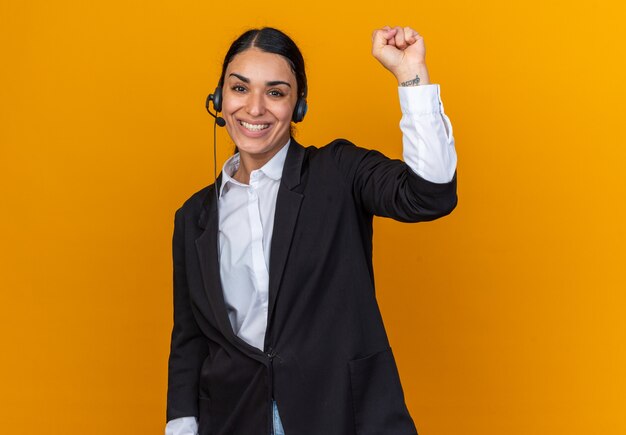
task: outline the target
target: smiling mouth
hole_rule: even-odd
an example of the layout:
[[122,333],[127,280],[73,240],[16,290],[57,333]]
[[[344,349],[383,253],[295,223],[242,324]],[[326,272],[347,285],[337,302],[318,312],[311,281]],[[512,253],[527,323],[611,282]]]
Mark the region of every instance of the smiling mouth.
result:
[[269,128],[269,124],[251,124],[240,120],[239,122],[241,126],[242,126],[248,130],[254,132],[262,131],[263,130]]

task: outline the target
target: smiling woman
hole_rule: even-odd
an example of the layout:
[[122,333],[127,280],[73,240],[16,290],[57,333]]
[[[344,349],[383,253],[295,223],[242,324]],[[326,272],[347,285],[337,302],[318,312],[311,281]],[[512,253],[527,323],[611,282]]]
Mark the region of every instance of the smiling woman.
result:
[[375,297],[372,258],[372,224],[375,214],[406,222],[430,221],[450,213],[456,205],[456,156],[451,125],[443,111],[438,84],[430,86],[422,37],[411,28],[386,27],[373,32],[372,54],[398,79],[404,141],[404,163],[339,139],[321,148],[300,146],[291,135],[291,123],[303,121],[307,108],[307,84],[303,58],[295,43],[285,34],[272,28],[250,30],[239,37],[226,54],[218,86],[210,101],[222,116],[238,152],[227,160],[217,181],[192,195],[176,213],[173,241],[174,279],[174,322],[170,349],[166,435],[286,435],[416,434],[416,429],[406,407],[400,380]]
[[228,66],[223,87],[223,115],[229,135],[237,146],[241,157],[241,163],[233,178],[247,184],[252,171],[261,167],[271,159],[289,140],[292,116],[298,97],[298,91],[295,75],[286,59],[278,54],[268,53],[256,48],[251,48],[236,56]]

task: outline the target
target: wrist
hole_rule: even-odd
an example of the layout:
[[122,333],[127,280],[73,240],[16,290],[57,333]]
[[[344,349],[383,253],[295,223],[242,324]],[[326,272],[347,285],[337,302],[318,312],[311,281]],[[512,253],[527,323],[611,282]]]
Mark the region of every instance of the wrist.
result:
[[413,86],[430,84],[428,70],[425,63],[414,65],[411,67],[394,72],[394,76],[395,76],[398,82],[399,86]]

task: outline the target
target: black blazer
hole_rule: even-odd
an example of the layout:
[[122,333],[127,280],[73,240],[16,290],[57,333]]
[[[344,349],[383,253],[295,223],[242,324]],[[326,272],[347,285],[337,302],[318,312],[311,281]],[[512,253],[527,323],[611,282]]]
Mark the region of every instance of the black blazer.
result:
[[440,184],[427,181],[418,176],[402,161],[389,159],[378,152],[359,148],[344,140],[337,140],[322,148],[303,147],[292,140],[285,163],[277,200],[269,272],[269,310],[264,353],[234,335],[226,310],[219,275],[218,252],[218,220],[214,185],[210,185],[190,197],[176,213],[173,240],[174,279],[174,320],[169,361],[167,420],[185,416],[198,416],[200,435],[266,435],[271,433],[271,400],[277,400],[286,435],[401,435],[416,434],[415,426],[407,410],[397,370],[375,297],[372,263],[372,221],[374,215],[389,217],[405,222],[429,221],[450,213],[456,205],[456,177],[449,183]]

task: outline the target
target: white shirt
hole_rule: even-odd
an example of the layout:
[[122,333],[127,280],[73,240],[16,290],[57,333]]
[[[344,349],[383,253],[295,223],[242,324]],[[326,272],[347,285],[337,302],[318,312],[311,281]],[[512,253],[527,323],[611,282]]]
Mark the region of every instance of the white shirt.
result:
[[[252,172],[248,186],[231,178],[239,166],[239,154],[234,155],[224,163],[218,206],[219,214],[219,256],[221,280],[229,318],[234,332],[246,342],[262,350],[267,322],[270,245],[272,237],[275,206],[283,168],[290,141],[275,156],[262,167]],[[442,183],[451,181],[454,175],[457,160],[451,123],[445,114],[439,92],[439,85],[423,85],[414,87],[399,87],[400,103],[403,115],[400,124],[403,135],[403,159],[414,172],[428,181]],[[165,435],[198,435],[197,417],[183,417],[167,422]]]
[[263,350],[268,310],[269,260],[277,195],[290,141],[263,166],[251,172],[248,186],[232,178],[239,166],[239,154],[232,156],[224,165],[222,172],[222,182],[218,204],[219,224],[219,254],[220,274],[224,298],[229,317],[234,333],[251,345]]

